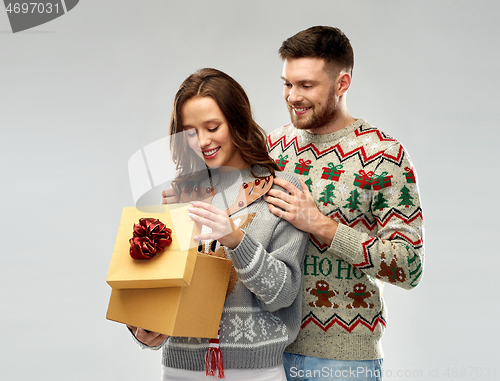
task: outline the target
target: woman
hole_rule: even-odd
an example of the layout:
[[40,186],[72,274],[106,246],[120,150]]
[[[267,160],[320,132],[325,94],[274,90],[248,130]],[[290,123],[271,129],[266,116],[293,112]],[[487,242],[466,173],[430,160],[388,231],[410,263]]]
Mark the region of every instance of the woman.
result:
[[[178,200],[191,202],[193,207],[189,209],[191,218],[204,225],[201,234],[193,239],[201,241],[199,250],[205,253],[226,256],[233,261],[234,272],[231,277],[221,319],[219,345],[216,340],[170,337],[130,326],[136,338],[144,344],[156,348],[163,348],[163,380],[189,380],[206,379],[206,374],[216,374],[229,380],[285,380],[282,362],[283,351],[295,338],[299,330],[301,305],[300,292],[304,251],[308,237],[289,223],[274,216],[269,210],[263,196],[272,186],[273,176],[284,178],[300,188],[299,182],[291,175],[277,172],[277,165],[267,154],[265,133],[252,118],[250,103],[243,89],[233,78],[215,69],[203,69],[187,77],[176,94],[170,130],[171,148],[178,172],[174,185]],[[214,365],[213,351],[222,355]]]

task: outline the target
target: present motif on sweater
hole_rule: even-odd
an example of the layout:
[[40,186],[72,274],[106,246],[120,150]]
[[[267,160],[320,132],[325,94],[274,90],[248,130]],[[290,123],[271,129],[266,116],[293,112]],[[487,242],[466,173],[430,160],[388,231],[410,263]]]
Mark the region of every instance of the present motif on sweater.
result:
[[405,167],[406,172],[404,174],[406,177],[407,183],[416,183],[415,174],[414,176],[413,168],[407,167]]
[[295,167],[294,173],[302,175],[308,175],[310,170],[314,167],[313,166],[308,164],[311,164],[311,160],[304,161],[304,159],[299,159],[299,163],[295,163],[296,169]]
[[340,169],[344,166],[340,165],[336,166],[331,161],[329,164],[328,162],[328,167],[323,167],[323,173],[321,177],[321,179],[326,179],[339,182],[340,176],[340,175],[346,171]]
[[288,160],[286,160],[288,157],[288,155],[282,156],[284,155],[279,155],[278,159],[275,160],[281,172],[282,171],[283,171],[285,167],[288,162]]

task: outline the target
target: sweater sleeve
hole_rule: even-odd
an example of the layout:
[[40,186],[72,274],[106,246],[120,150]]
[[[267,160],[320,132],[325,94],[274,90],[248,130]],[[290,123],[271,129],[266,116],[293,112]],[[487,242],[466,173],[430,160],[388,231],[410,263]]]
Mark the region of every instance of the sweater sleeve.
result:
[[[424,257],[423,236],[424,226],[415,170],[404,148],[400,144],[400,149],[403,154],[401,162],[396,163],[392,160],[388,160],[383,155],[376,168],[375,173],[379,175],[373,177],[371,197],[371,214],[376,222],[375,234],[371,235],[359,232],[343,224],[339,224],[337,231],[329,249],[333,254],[338,256],[366,274],[405,289],[411,289],[417,286],[422,278]],[[385,187],[390,182],[391,186]]]
[[[249,290],[256,295],[261,304],[261,309],[272,312],[291,305],[297,297],[302,285],[303,263],[308,241],[308,234],[297,229],[285,220],[279,219],[275,227],[267,250],[249,234],[245,233],[244,238],[234,250],[226,249],[238,274],[238,277]],[[265,211],[269,213],[266,202]],[[297,180],[295,185],[301,187]]]

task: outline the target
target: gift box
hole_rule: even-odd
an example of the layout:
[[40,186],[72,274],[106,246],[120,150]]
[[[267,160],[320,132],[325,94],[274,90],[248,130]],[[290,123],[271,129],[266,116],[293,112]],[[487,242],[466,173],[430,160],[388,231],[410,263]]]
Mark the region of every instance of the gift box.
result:
[[405,177],[406,177],[407,183],[416,183],[416,177],[415,179],[414,169],[409,167],[405,167],[405,170],[408,171],[404,173]]
[[218,331],[232,264],[230,260],[198,253],[194,270],[190,285],[185,287],[174,287],[143,289],[113,289],[111,295],[106,317],[110,320],[131,325],[171,336],[216,338]]
[[299,163],[295,163],[296,168],[294,169],[294,173],[302,175],[309,175],[309,171],[314,167],[311,165],[311,160],[308,160],[304,161],[304,159],[299,159]]
[[353,185],[354,185],[362,189],[371,189],[372,185],[372,180],[373,172],[371,171],[367,173],[366,174],[364,170],[360,170],[358,174],[354,174],[355,178]]
[[392,185],[391,178],[393,177],[392,175],[388,176],[387,175],[388,173],[384,171],[381,175],[378,175],[374,174],[372,184],[373,190],[380,190],[391,186]]
[[286,164],[290,161],[286,160],[288,159],[288,155],[282,156],[284,155],[279,155],[277,160],[276,158],[275,162],[277,163],[277,164],[280,170],[280,171],[284,171]]
[[345,172],[345,171],[340,169],[344,167],[341,165],[336,166],[332,163],[328,163],[328,167],[323,167],[323,173],[321,177],[322,179],[326,179],[338,182],[341,174]]
[[[191,204],[176,204],[172,205],[163,205],[137,208],[133,207],[124,208],[122,214],[106,281],[113,289],[136,288],[156,288],[161,287],[188,286],[191,281],[197,257],[197,243],[191,238],[200,233],[200,226],[193,221],[188,215],[187,207]],[[148,218],[157,219],[171,229],[171,244],[162,251],[157,253],[150,259],[135,259],[131,257],[130,251],[131,245],[129,241],[133,237],[134,225],[139,223],[140,218]]]

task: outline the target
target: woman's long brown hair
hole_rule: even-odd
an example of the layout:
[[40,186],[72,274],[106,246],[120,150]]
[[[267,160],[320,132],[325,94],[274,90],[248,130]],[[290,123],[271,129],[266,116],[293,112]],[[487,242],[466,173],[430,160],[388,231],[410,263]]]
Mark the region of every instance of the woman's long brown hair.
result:
[[194,181],[198,180],[196,173],[207,168],[203,160],[194,153],[187,155],[181,151],[190,150],[183,130],[181,116],[181,110],[186,101],[194,97],[212,97],[218,105],[227,120],[232,141],[244,161],[251,165],[251,172],[254,177],[262,177],[255,174],[253,166],[258,165],[268,169],[270,173],[274,176],[278,166],[268,153],[266,143],[266,133],[253,119],[249,100],[243,88],[230,76],[216,69],[210,68],[203,68],[192,74],[184,80],[175,96],[170,128],[170,147],[177,169],[176,182]]

